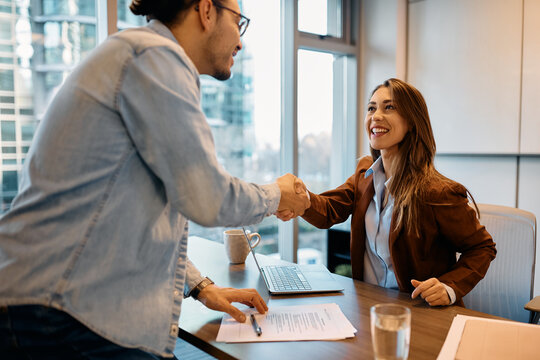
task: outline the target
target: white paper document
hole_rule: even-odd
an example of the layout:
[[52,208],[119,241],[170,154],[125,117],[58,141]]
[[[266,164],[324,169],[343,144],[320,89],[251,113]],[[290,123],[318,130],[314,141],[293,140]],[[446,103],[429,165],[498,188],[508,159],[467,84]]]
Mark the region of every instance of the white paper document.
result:
[[[279,341],[322,340],[338,340],[353,337],[357,330],[350,323],[336,303],[325,304],[290,306],[278,306],[269,308],[267,313],[261,314],[251,309],[245,311],[246,317],[246,322],[242,323],[237,322],[227,314],[224,315],[216,340],[220,342],[256,342]],[[249,316],[252,312],[262,331],[261,337],[257,335]]]

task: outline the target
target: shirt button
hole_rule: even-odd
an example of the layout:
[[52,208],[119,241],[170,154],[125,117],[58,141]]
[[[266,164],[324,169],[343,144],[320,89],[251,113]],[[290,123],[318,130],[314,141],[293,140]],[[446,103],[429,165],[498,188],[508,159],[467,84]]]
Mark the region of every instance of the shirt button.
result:
[[177,290],[174,290],[174,294],[177,298],[180,294],[181,293]]
[[176,324],[172,324],[174,325],[171,325],[170,334],[172,336],[178,337],[176,336],[178,336],[178,332],[179,330],[177,325]]

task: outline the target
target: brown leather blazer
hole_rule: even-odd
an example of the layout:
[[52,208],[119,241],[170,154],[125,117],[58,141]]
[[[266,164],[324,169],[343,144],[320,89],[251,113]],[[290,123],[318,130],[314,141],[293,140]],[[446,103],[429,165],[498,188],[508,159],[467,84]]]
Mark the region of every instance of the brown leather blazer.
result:
[[[389,247],[400,291],[411,292],[415,289],[410,282],[412,278],[421,281],[434,277],[453,288],[456,293],[456,305],[463,305],[462,298],[483,278],[496,254],[495,244],[490,235],[478,221],[475,210],[468,205],[466,189],[457,183],[450,185],[435,183],[430,186],[428,200],[421,206],[418,220],[420,236],[403,229],[399,231],[391,230],[389,238]],[[364,255],[366,245],[365,214],[374,194],[372,175],[365,178],[365,173],[373,163],[372,157],[368,156],[361,159],[354,174],[342,185],[337,188],[318,195],[311,193],[311,206],[305,213],[303,218],[318,228],[328,228],[335,224],[343,222],[351,215],[351,258],[353,278],[363,281]],[[390,226],[394,229],[395,213]],[[456,259],[456,253],[462,253],[458,262]]]

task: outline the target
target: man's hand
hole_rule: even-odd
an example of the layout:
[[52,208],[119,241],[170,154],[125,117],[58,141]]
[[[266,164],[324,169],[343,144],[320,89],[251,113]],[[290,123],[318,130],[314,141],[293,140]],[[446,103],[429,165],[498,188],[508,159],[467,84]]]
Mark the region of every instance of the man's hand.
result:
[[411,295],[411,298],[415,298],[419,295],[431,306],[435,306],[450,305],[450,299],[447,291],[444,285],[436,278],[431,278],[422,282],[412,279],[411,283],[415,288]]
[[287,213],[288,220],[293,217],[303,215],[306,209],[310,207],[310,201],[307,194],[307,189],[302,181],[291,174],[286,174],[277,179],[277,183],[280,189],[281,197],[276,215],[280,214],[282,211],[287,210],[293,214]]
[[232,316],[236,321],[243,323],[246,319],[244,313],[230,304],[233,302],[239,302],[241,303],[257,309],[259,313],[264,314],[268,309],[266,304],[258,292],[254,289],[245,289],[223,288],[213,284],[205,287],[199,294],[197,299],[207,307],[213,310],[225,312]]
[[278,211],[275,214],[277,218],[283,221],[288,221],[295,217],[295,214],[291,210],[285,209],[286,210]]

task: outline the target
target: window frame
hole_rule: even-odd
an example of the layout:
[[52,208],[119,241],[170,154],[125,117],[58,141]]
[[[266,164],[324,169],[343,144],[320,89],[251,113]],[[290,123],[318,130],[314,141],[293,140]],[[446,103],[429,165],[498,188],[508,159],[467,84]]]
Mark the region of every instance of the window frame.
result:
[[[281,148],[281,173],[298,174],[298,86],[297,82],[298,68],[298,50],[308,50],[343,55],[343,61],[336,62],[334,69],[334,105],[333,117],[347,119],[343,122],[335,122],[332,133],[333,140],[332,155],[331,186],[337,186],[354,172],[358,152],[357,139],[357,125],[360,120],[358,116],[357,96],[360,92],[360,81],[357,69],[360,56],[359,33],[360,9],[358,0],[342,0],[342,34],[340,38],[309,33],[298,30],[298,0],[281,0],[281,54],[282,78],[281,95],[282,99]],[[293,262],[298,262],[299,231],[298,218],[288,222],[279,222],[278,248],[282,259]],[[345,73],[353,75],[345,77]]]

